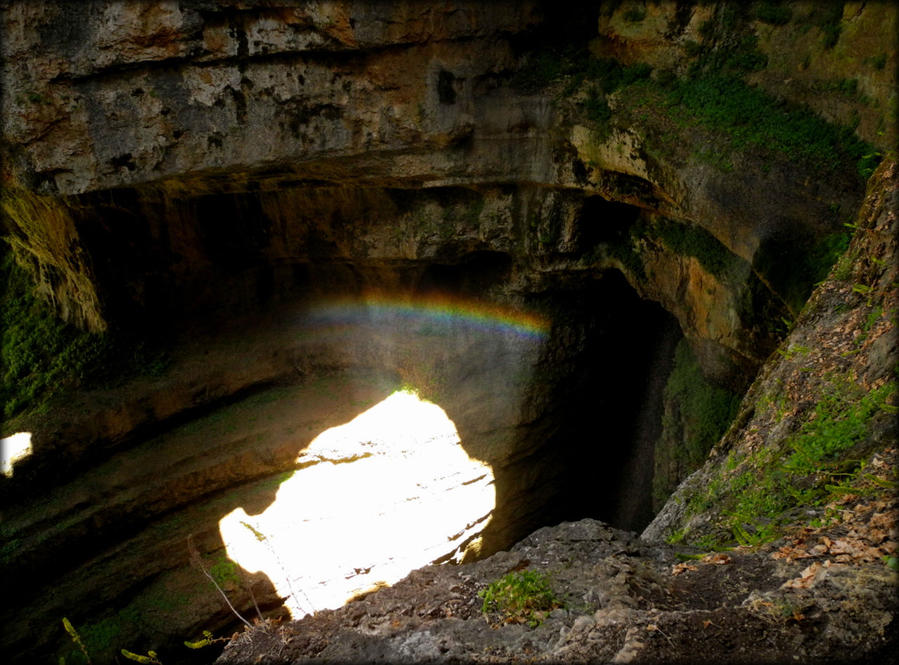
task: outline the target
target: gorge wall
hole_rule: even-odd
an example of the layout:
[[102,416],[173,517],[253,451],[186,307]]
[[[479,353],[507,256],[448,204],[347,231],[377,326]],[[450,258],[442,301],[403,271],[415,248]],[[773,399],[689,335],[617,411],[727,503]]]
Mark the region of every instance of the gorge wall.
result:
[[[590,516],[633,531],[644,528],[681,480],[698,466],[735,411],[736,402],[840,253],[876,162],[895,140],[895,48],[876,36],[897,20],[887,3],[776,4],[598,2],[559,9],[542,2],[183,2],[87,3],[75,10],[50,3],[10,2],[3,5],[2,198],[5,264],[73,328],[72,339],[123,339],[160,350],[166,361],[97,384],[62,372],[23,395],[36,362],[4,342],[5,435],[31,431],[33,453],[0,482],[4,525],[4,585],[22,599],[3,649],[28,656],[29,646],[66,652],[59,616],[150,644],[229,625],[233,619],[187,558],[188,533],[211,563],[223,552],[216,519],[237,505],[264,507],[315,434],[346,421],[402,385],[411,387],[447,411],[468,454],[493,466],[498,505],[471,558],[502,549],[542,525]],[[478,329],[445,319],[402,318],[402,306],[513,322],[511,328]],[[280,599],[264,577],[251,578],[264,610],[279,607]],[[717,409],[714,427],[691,420],[690,399]],[[268,425],[254,420],[270,400],[299,410],[274,408]],[[244,612],[255,601],[240,585],[229,589]]]

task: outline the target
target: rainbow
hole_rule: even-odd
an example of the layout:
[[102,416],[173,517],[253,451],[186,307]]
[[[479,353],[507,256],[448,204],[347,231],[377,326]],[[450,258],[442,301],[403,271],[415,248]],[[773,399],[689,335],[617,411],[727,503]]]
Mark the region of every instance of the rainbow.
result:
[[459,329],[505,335],[531,340],[543,340],[549,331],[549,321],[545,317],[513,308],[454,296],[415,296],[401,297],[378,294],[370,294],[357,298],[346,298],[324,301],[310,308],[306,317],[307,323],[314,325],[357,325],[366,324],[402,326],[411,332],[417,329],[442,331],[446,332]]

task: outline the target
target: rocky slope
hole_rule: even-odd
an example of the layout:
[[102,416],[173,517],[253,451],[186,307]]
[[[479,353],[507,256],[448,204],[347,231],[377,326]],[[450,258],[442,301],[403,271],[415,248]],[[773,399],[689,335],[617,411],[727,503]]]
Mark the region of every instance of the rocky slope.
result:
[[[811,297],[804,314],[744,397],[742,415],[703,466],[678,489],[641,538],[589,519],[540,529],[508,550],[461,568],[433,566],[417,570],[400,583],[343,607],[284,625],[267,622],[234,637],[217,662],[516,662],[524,658],[538,662],[896,662],[897,552],[896,444],[897,290],[895,258],[899,193],[894,162],[875,173],[848,255]],[[840,439],[813,468],[808,479],[791,478],[791,482],[820,485],[823,491],[807,504],[795,494],[769,516],[761,505],[740,515],[752,524],[737,524],[715,544],[717,551],[689,546],[734,514],[729,497],[747,489],[736,479],[748,471],[766,494],[776,489],[762,484],[792,451],[812,452],[807,443],[814,424],[832,416],[831,430],[850,423],[858,429],[853,440],[840,428]],[[556,600],[537,615],[482,606],[480,592],[516,570],[546,575]],[[813,410],[814,401],[827,400],[836,372],[847,373],[860,389],[838,415]],[[690,500],[709,491],[720,477],[725,488],[693,514]],[[877,393],[880,401],[856,424],[851,411]],[[780,400],[761,397],[774,387],[803,393]],[[766,523],[777,529],[750,542]]]

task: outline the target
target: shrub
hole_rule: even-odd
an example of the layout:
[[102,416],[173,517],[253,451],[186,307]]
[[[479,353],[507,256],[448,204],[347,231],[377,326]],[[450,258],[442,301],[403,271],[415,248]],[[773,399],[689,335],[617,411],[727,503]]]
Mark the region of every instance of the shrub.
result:
[[817,169],[833,172],[854,162],[862,178],[869,176],[880,159],[871,146],[858,138],[850,127],[834,125],[818,117],[808,108],[789,104],[749,85],[737,77],[718,74],[705,74],[677,82],[667,93],[667,107],[672,114],[685,120],[690,120],[726,134],[733,149],[740,149],[750,146],[779,152],[791,159]]

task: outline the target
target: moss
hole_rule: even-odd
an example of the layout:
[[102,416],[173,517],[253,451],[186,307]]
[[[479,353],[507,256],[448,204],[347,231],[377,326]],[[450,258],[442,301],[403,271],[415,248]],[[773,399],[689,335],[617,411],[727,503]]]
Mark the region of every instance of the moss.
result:
[[706,74],[697,77],[676,81],[667,92],[667,107],[670,114],[680,120],[703,125],[727,136],[731,149],[753,148],[773,151],[813,168],[833,172],[854,165],[860,176],[865,179],[871,174],[879,159],[871,145],[857,138],[851,128],[828,123],[817,116],[808,108],[789,104],[747,84],[737,77],[717,74]]
[[[682,338],[675,350],[674,364],[664,390],[665,409],[662,424],[663,432],[656,446],[655,472],[653,480],[653,502],[659,507],[682,479],[700,467],[706,459],[710,450],[725,432],[736,414],[739,404],[740,396],[710,382],[704,377],[687,341]],[[706,500],[699,498],[701,505],[693,505],[695,510],[706,509]]]
[[741,265],[745,263],[742,259],[729,251],[725,246],[706,230],[698,226],[665,219],[658,219],[650,228],[651,233],[660,239],[670,249],[678,254],[695,257],[706,270],[720,278],[736,273]]
[[797,431],[786,439],[784,449],[764,448],[744,457],[733,470],[715,478],[691,498],[688,507],[693,515],[715,505],[718,516],[718,534],[712,542],[719,547],[732,543],[753,546],[774,540],[790,525],[803,525],[808,518],[809,509],[823,505],[841,494],[859,492],[886,497],[895,490],[895,482],[875,482],[865,473],[863,460],[870,451],[866,446],[877,418],[894,417],[899,409],[893,404],[897,386],[895,380],[870,391],[864,391],[848,378],[833,377],[823,389],[809,416]]
[[704,376],[686,340],[681,340],[676,348],[674,366],[665,387],[665,399],[678,404],[683,420],[685,433],[684,446],[682,453],[691,471],[699,466],[705,459],[710,449],[724,433],[735,415],[739,402],[739,396],[708,381]]
[[[135,631],[140,624],[141,618],[139,613],[134,607],[126,607],[125,609],[78,629],[78,631],[86,649],[92,660],[103,662],[112,661],[115,654],[117,654],[123,640]],[[65,662],[77,665],[88,662],[81,650],[74,649],[65,657]]]
[[134,335],[123,332],[88,333],[61,321],[46,302],[37,298],[30,278],[14,259],[11,251],[0,243],[0,334],[0,357],[2,369],[0,376],[0,400],[3,416],[9,418],[29,410],[40,410],[53,397],[68,390],[109,384],[126,376],[141,373],[157,374],[165,368],[168,358],[160,348],[154,348]]
[[224,555],[219,555],[209,567],[209,573],[220,587],[232,586],[236,586],[240,584],[240,570],[237,564],[230,560]]
[[757,5],[755,9],[755,17],[760,21],[773,25],[784,25],[790,22],[793,13],[791,8],[780,3],[770,0],[765,0]]

